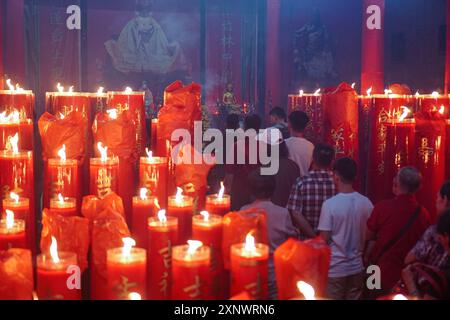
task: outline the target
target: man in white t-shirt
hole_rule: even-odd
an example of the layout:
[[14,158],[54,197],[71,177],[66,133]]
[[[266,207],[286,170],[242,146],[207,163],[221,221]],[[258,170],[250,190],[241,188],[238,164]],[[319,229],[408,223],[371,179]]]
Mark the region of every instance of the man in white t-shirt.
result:
[[327,200],[323,204],[318,228],[322,238],[330,244],[331,252],[331,258],[327,290],[327,297],[331,299],[344,300],[358,300],[363,292],[364,278],[363,253],[364,249],[366,224],[373,210],[373,206],[370,200],[357,192],[352,188],[357,175],[357,165],[355,161],[349,158],[341,158],[335,162],[334,169],[334,178],[337,189],[339,193],[335,196]]
[[314,146],[311,142],[304,138],[304,132],[310,120],[308,116],[305,112],[301,111],[293,111],[289,116],[289,120],[288,124],[291,132],[291,138],[285,140],[289,151],[289,158],[295,162],[299,166],[300,170],[300,178],[308,174],[312,161]]

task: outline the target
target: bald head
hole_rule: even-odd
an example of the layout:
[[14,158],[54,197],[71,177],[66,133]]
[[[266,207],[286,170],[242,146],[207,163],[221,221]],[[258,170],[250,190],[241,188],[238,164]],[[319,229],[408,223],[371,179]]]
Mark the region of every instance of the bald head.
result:
[[422,180],[422,176],[420,172],[416,168],[412,167],[405,167],[400,169],[398,173],[396,178],[398,185],[402,192],[402,193],[413,194],[417,192],[421,186]]

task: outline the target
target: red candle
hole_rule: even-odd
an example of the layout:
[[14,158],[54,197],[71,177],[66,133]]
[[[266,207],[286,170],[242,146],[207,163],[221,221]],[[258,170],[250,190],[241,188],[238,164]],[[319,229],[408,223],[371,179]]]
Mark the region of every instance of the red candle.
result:
[[8,138],[14,136],[17,132],[19,136],[19,150],[26,150],[30,151],[33,150],[33,123],[31,119],[23,118],[26,116],[15,109],[9,115],[6,110],[0,114],[0,150],[7,149]]
[[210,298],[210,281],[211,277],[210,270],[210,251],[209,247],[205,246],[199,241],[189,240],[187,245],[177,246],[173,248],[172,255],[172,275],[173,279],[172,286],[172,300],[205,300]]
[[28,198],[24,198],[13,192],[11,192],[7,198],[3,199],[3,209],[5,210],[9,210],[14,212],[16,218],[21,220],[28,221],[28,217],[30,213],[30,202]]
[[[450,120],[447,120],[446,125],[446,152],[447,158],[449,158],[450,156]],[[448,159],[446,161],[446,179],[449,180],[450,180],[450,159]]]
[[267,245],[261,244],[255,244],[255,239],[249,234],[246,239],[246,243],[232,245],[231,250],[231,295],[233,296],[244,291],[248,291],[254,300],[268,300],[268,269],[269,249]]
[[74,159],[66,159],[65,145],[64,144],[57,154],[61,157],[58,159],[49,159],[46,165],[44,175],[45,184],[44,191],[44,207],[48,207],[50,204],[50,199],[57,198],[58,194],[62,194],[68,197],[75,198],[79,207],[82,202],[80,175],[80,169],[78,161]]
[[151,120],[151,129],[150,136],[151,140],[150,145],[151,150],[157,150],[157,133],[158,119],[156,118]]
[[140,188],[140,196],[133,197],[132,206],[132,226],[131,230],[133,236],[136,241],[138,247],[143,248],[147,248],[147,228],[148,218],[155,215],[155,202],[156,198],[152,196],[148,196],[148,190],[145,188]]
[[223,273],[224,272],[222,255],[222,216],[216,215],[211,215],[206,211],[202,211],[201,214],[193,217],[193,233],[192,238],[200,241],[211,249],[211,262],[210,266],[211,282],[211,297],[216,300],[225,299],[224,292],[225,283],[223,281],[224,276]]
[[149,218],[148,223],[148,251],[147,261],[152,262],[148,264],[148,277],[147,294],[149,299],[154,300],[166,300],[171,298],[172,274],[171,266],[172,260],[172,248],[178,238],[178,220],[174,217],[166,217],[165,209],[158,212],[158,217]]
[[192,232],[193,201],[192,197],[182,195],[182,189],[177,187],[177,195],[169,197],[168,202],[168,215],[178,218],[178,222],[179,228],[178,230],[179,234],[177,244],[187,243],[185,242],[191,238]]
[[144,154],[147,141],[146,140],[147,130],[146,132],[145,111],[145,92],[135,92],[130,88],[126,88],[126,90],[122,92],[108,92],[108,106],[115,108],[119,113],[126,110],[130,111],[133,117],[136,127],[137,148],[140,155]]
[[113,158],[107,157],[107,147],[103,147],[101,142],[98,143],[98,148],[101,154],[101,158],[90,158],[90,191],[91,195],[95,195],[101,198],[107,194],[111,191],[118,193],[119,160],[118,158],[114,157]]
[[141,157],[140,160],[139,172],[140,186],[149,190],[152,195],[156,196],[159,202],[162,207],[167,207],[168,189],[168,159],[164,157],[153,157],[152,152],[147,150],[147,157]]
[[0,113],[5,111],[9,112],[13,110],[18,110],[22,114],[28,119],[32,119],[34,112],[34,100],[35,98],[33,92],[30,90],[26,90],[22,89],[19,85],[13,86],[10,79],[8,79],[7,84],[10,90],[0,90]]
[[146,271],[147,267],[146,258],[146,250],[141,248],[132,248],[137,243],[131,238],[123,238],[124,247],[111,249],[107,251],[107,271],[108,287],[110,294],[110,299],[115,300],[127,300],[130,298],[130,294],[137,293],[145,300],[146,294],[147,275]]
[[448,110],[449,104],[449,97],[445,95],[441,95],[437,92],[433,92],[432,94],[426,95],[421,95],[417,93],[415,97],[416,99],[416,112],[428,112],[439,111],[442,107],[444,110]]
[[77,266],[77,257],[75,253],[69,252],[58,252],[56,239],[52,236],[52,244],[50,248],[50,254],[42,254],[37,257],[37,294],[40,300],[81,300],[81,289],[74,286],[69,286],[70,283],[69,278],[72,274],[70,269]]
[[75,198],[65,197],[62,196],[62,194],[58,194],[57,198],[53,199],[50,200],[50,210],[53,212],[62,216],[68,217],[73,216],[78,216],[77,206],[77,202]]
[[206,197],[206,201],[205,210],[211,213],[216,215],[223,216],[229,212],[230,212],[230,208],[231,202],[230,196],[224,194],[225,189],[222,181],[221,184],[221,188],[218,194],[209,195]]
[[25,222],[24,220],[15,219],[14,211],[6,210],[6,219],[0,221],[0,250],[7,250],[11,248],[27,248],[26,245]]

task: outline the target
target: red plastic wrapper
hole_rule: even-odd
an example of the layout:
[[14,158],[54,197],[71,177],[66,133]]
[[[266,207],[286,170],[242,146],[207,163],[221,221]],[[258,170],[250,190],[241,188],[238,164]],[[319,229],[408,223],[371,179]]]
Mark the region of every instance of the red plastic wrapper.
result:
[[393,85],[389,86],[389,90],[390,90],[392,94],[397,95],[411,95],[412,93],[412,92],[409,86],[405,84],[391,84]]
[[[195,83],[185,86],[184,87],[181,81],[176,81],[167,87],[164,94],[164,106],[159,112],[157,130],[157,156],[168,156],[168,148],[167,141],[171,142],[172,133],[177,129],[188,129],[193,139],[194,135],[194,121],[202,121],[201,100],[201,86]],[[173,142],[169,145],[173,146],[178,142]]]
[[89,231],[89,221],[87,218],[75,217],[65,217],[61,215],[52,213],[52,210],[44,209],[42,219],[42,227],[40,248],[42,252],[48,253],[50,248],[52,236],[56,238],[58,245],[58,250],[62,252],[73,252],[77,254],[78,267],[79,266],[83,272],[88,267],[88,254],[90,238]]
[[278,298],[281,300],[288,300],[293,299],[299,296],[299,292],[297,286],[297,281],[303,281],[311,285],[315,290],[316,296],[321,297],[325,296],[327,284],[329,267],[331,256],[331,251],[324,241],[319,238],[308,240],[304,242],[291,238],[276,249],[274,253],[274,260],[278,292]]
[[358,162],[358,132],[359,120],[357,95],[354,89],[347,83],[341,83],[335,90],[326,92],[324,95],[324,105],[326,118],[325,123],[325,138],[326,142],[333,146],[336,152],[336,158],[350,157]]
[[446,137],[446,122],[439,114],[422,113],[415,114],[416,123],[415,140],[416,147],[415,162],[417,168],[421,171],[423,178],[422,188],[418,193],[418,201],[429,211],[432,225],[436,220],[436,214],[435,201],[436,195],[444,182],[445,178],[446,155],[445,151]]
[[[203,155],[197,151],[194,147],[187,143],[180,151],[178,158],[174,159],[175,167],[175,173],[174,175],[176,186],[181,187],[185,195],[193,197],[196,204],[196,210],[200,210],[204,209],[206,197],[207,183],[207,176],[213,165],[205,163],[203,159]],[[203,160],[198,164],[193,163],[196,156]],[[191,156],[185,159],[191,161],[182,161],[184,154],[191,155]],[[181,162],[177,164],[179,160]],[[190,162],[188,163],[182,163],[184,162]]]
[[100,213],[109,208],[113,209],[114,211],[118,213],[123,217],[125,217],[125,213],[124,209],[123,202],[120,196],[113,192],[111,192],[101,199],[96,196],[91,195],[84,197],[81,210],[82,215],[91,221],[91,222],[95,220]]
[[34,281],[33,280],[33,273],[32,256],[31,251],[24,249],[10,249],[6,251],[0,251],[0,300],[31,300],[33,296]]
[[266,214],[265,210],[251,209],[234,212],[231,212],[225,215],[223,219],[223,235],[222,250],[224,262],[224,266],[226,269],[230,269],[230,251],[233,244],[245,243],[246,237],[250,232],[255,239],[255,243],[260,243],[268,245],[268,234],[267,227]]
[[[127,221],[131,222],[132,200],[133,196],[137,193],[138,163],[138,156],[136,142],[136,130],[133,119],[127,110],[117,115],[117,118],[112,117],[106,113],[101,113],[97,114],[93,127],[94,140],[96,145],[100,141],[104,146],[108,147],[108,151],[119,158],[119,163],[118,194],[122,199],[124,204]],[[95,154],[100,155],[97,149]]]

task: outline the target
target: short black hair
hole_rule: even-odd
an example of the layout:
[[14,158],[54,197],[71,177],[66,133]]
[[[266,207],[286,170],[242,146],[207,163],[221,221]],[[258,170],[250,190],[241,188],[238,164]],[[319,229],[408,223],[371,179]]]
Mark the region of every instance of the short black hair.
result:
[[335,150],[332,146],[325,144],[317,144],[314,149],[313,154],[313,160],[315,164],[322,168],[326,168],[330,167],[335,157]]
[[285,121],[287,120],[287,116],[285,110],[280,107],[275,107],[269,112],[269,116],[274,116]]
[[441,235],[443,235],[450,236],[450,210],[446,210],[439,218],[436,226],[437,230],[437,233]]
[[250,190],[253,196],[257,199],[266,199],[271,198],[275,190],[276,185],[276,181],[274,175],[262,175],[260,168],[254,170],[249,174],[248,179]]
[[235,130],[239,128],[239,116],[236,114],[229,114],[226,119],[226,127],[227,129],[231,129]]
[[333,171],[342,179],[344,183],[352,183],[356,180],[358,167],[357,168],[357,164],[353,159],[346,157],[336,160],[336,161],[333,168]]
[[293,131],[298,132],[303,132],[309,124],[310,120],[308,116],[305,112],[301,111],[293,111],[289,116],[289,122]]
[[442,198],[447,198],[448,201],[450,201],[450,179],[449,181],[445,182],[441,188],[440,190],[440,194]]
[[259,131],[261,127],[262,123],[262,121],[258,114],[252,114],[245,117],[244,122],[244,129],[246,130],[253,129],[257,131]]

